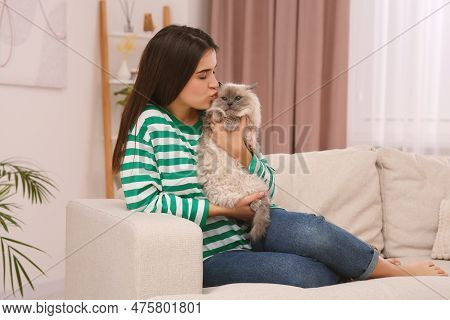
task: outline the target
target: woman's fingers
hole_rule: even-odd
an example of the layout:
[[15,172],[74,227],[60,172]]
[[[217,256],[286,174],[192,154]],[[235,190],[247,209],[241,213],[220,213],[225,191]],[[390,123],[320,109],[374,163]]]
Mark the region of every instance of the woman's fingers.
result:
[[265,193],[263,192],[259,192],[261,193],[257,193],[247,196],[246,198],[246,202],[249,203],[250,203],[263,197]]
[[263,192],[259,193],[257,193],[246,196],[240,199],[236,205],[237,206],[246,206],[253,202],[254,201],[259,199],[263,197],[265,193]]
[[223,127],[223,122],[212,122],[212,129],[215,131],[225,131]]
[[240,120],[239,129],[231,132],[227,131],[223,128],[223,122],[217,122],[211,121],[211,126],[214,131],[224,131],[232,135],[237,135],[243,132],[243,131],[247,125],[248,120],[247,117],[248,116],[242,116]]
[[247,126],[247,116],[243,116],[240,120],[240,130],[241,128],[240,132],[241,131]]

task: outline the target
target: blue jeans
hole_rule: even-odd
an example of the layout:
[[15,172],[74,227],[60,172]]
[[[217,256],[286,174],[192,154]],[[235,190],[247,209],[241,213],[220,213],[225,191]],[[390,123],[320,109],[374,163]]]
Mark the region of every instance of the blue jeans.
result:
[[271,209],[271,222],[265,237],[252,245],[252,250],[232,250],[219,253],[203,261],[203,288],[235,283],[268,283],[288,285],[305,288],[327,286],[357,280],[366,280],[375,268],[378,262],[379,252],[376,248],[364,242],[345,230],[327,221],[324,217],[308,213],[292,212],[282,209]]

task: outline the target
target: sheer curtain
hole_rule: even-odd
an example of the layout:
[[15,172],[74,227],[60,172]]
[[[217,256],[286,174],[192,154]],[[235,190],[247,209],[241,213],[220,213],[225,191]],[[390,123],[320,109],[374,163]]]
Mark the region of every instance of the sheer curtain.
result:
[[382,0],[352,0],[350,11],[350,51],[349,55],[348,112],[347,145],[366,143],[378,146],[390,146],[405,151],[423,154],[450,155],[450,1],[438,0],[398,0],[394,1]]

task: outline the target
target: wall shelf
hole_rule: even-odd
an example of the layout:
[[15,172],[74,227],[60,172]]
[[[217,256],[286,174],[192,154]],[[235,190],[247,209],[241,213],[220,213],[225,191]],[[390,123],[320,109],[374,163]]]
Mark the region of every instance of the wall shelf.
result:
[[[135,33],[119,32],[112,32],[108,31],[107,20],[107,11],[106,4],[107,0],[98,0],[99,6],[99,27],[101,75],[102,93],[103,129],[104,153],[105,175],[105,182],[106,198],[114,198],[115,194],[114,189],[114,182],[119,186],[118,175],[113,176],[112,167],[112,143],[117,141],[117,133],[112,133],[111,122],[111,90],[117,86],[121,86],[134,85],[135,80],[121,80],[117,79],[110,73],[109,58],[109,41],[116,42],[131,35],[136,35],[136,41],[141,40],[145,40],[138,43],[140,45],[151,39],[160,29],[149,32],[140,31]],[[164,6],[163,11],[164,19],[163,27],[170,25],[169,12]]]
[[122,80],[114,79],[110,79],[109,82],[109,84],[116,85],[132,85],[136,82],[133,80]]

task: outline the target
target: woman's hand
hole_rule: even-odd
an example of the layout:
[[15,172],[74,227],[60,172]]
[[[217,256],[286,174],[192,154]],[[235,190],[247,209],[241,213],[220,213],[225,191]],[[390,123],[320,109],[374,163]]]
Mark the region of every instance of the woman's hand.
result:
[[244,131],[247,125],[247,117],[243,116],[240,120],[239,127],[234,131],[229,131],[225,130],[223,126],[223,122],[217,123],[212,123],[212,127],[213,133],[212,138],[215,143],[222,149],[226,151],[230,156],[238,160],[247,168],[252,158],[252,155],[246,146],[243,137]]
[[254,201],[262,198],[266,194],[263,192],[258,193],[252,194],[242,198],[234,207],[231,214],[227,216],[236,219],[246,221],[253,219],[255,212],[251,209],[250,204]]

